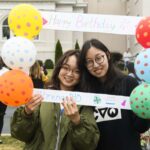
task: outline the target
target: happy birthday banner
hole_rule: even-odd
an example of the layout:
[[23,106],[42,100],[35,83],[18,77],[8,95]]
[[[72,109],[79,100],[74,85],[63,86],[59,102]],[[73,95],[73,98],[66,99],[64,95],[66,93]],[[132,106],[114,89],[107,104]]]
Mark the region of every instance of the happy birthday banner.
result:
[[104,94],[87,93],[81,92],[75,92],[55,90],[39,89],[34,89],[34,94],[40,94],[42,95],[44,99],[43,102],[48,102],[61,103],[64,97],[65,98],[67,96],[71,96],[76,101],[77,105],[93,106],[104,107],[110,107],[114,108],[125,109],[130,110],[130,102],[129,97],[123,96],[108,95]]
[[54,12],[49,12],[41,11],[42,16],[43,20],[43,28],[49,29],[60,30],[72,31],[91,32],[111,33],[114,34],[131,35],[135,35],[135,32],[137,24],[138,24],[142,17],[132,16],[127,16],[111,15],[107,15],[87,14],[74,13]]

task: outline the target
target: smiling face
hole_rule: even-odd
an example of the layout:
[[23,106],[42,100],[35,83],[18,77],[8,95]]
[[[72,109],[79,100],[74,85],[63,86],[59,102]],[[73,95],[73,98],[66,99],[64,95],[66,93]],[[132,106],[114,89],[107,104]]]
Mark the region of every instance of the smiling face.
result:
[[101,50],[94,47],[91,47],[88,51],[86,55],[86,66],[89,72],[94,76],[100,79],[101,80],[103,80],[105,77],[107,73],[109,66],[108,59],[105,52]]
[[73,90],[75,86],[79,83],[80,75],[80,74],[77,64],[77,58],[73,55],[69,57],[67,61],[67,62],[64,63],[61,68],[59,73],[58,77],[60,81],[60,86],[61,90]]

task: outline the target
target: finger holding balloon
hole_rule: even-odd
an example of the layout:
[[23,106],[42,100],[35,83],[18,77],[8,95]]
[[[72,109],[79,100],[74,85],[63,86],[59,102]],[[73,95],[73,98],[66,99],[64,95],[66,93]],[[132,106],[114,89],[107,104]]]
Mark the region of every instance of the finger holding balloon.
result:
[[68,116],[68,117],[73,123],[77,125],[78,124],[80,123],[80,116],[77,105],[76,104],[72,97],[67,97],[63,100],[62,104],[64,108],[65,115]]
[[25,103],[25,113],[29,115],[33,113],[35,110],[41,103],[43,99],[43,97],[41,95],[37,94],[33,96],[32,97],[26,105]]

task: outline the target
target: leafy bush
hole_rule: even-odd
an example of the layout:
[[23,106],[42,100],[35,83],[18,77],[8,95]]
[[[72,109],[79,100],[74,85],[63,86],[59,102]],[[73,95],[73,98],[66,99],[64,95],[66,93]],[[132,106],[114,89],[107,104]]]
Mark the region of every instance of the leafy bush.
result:
[[44,67],[47,69],[53,69],[54,68],[54,64],[52,60],[50,59],[46,59],[44,63]]
[[55,65],[59,59],[63,54],[62,47],[60,41],[58,40],[56,44],[55,51]]
[[79,50],[80,48],[78,41],[79,40],[76,40],[75,47],[76,50]]

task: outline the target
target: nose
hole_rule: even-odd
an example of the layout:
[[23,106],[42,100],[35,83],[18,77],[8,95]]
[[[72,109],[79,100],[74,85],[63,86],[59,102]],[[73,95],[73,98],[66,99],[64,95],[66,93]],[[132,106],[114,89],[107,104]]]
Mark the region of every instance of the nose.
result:
[[73,71],[71,70],[70,69],[67,73],[67,75],[73,75]]
[[93,67],[98,67],[99,65],[94,59],[93,63]]

